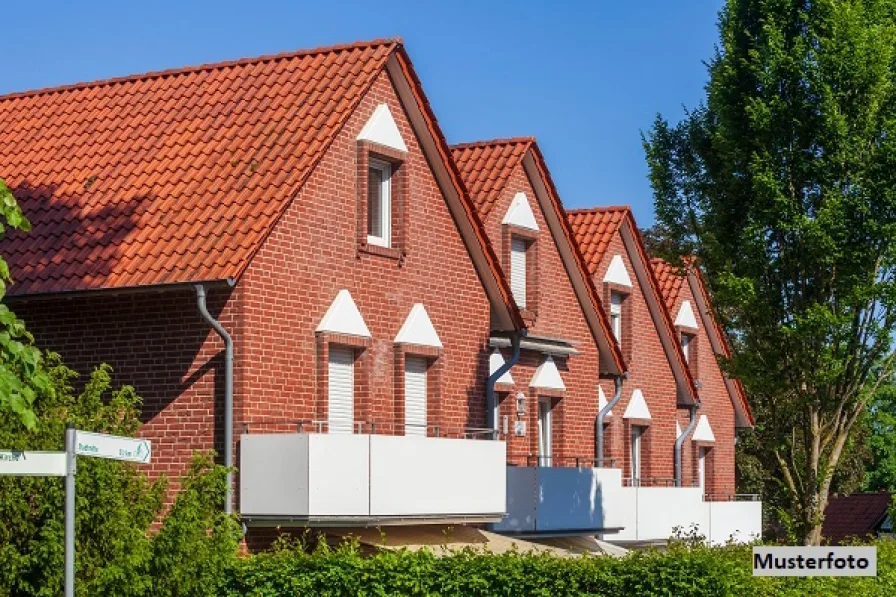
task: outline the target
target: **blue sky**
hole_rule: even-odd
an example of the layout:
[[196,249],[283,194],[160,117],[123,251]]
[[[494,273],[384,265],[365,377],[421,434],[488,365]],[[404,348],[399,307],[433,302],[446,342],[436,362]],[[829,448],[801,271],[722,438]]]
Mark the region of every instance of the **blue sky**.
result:
[[702,61],[710,57],[716,38],[715,20],[723,0],[534,2],[401,2],[222,0],[44,2],[4,1],[5,38],[0,51],[0,93],[380,37],[402,36],[449,142],[524,135],[536,135],[567,208],[630,203],[641,226],[653,221],[652,198],[640,138],[658,112],[678,120],[683,107],[699,103],[707,75]]

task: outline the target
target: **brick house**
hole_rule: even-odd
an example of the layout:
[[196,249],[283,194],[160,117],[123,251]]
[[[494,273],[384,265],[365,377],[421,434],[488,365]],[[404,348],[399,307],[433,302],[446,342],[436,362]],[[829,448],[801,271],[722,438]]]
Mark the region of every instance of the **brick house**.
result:
[[[133,384],[144,400],[142,435],[154,441],[152,474],[182,475],[193,451],[214,449],[239,470],[233,506],[253,532],[269,526],[368,527],[378,525],[491,524],[500,532],[604,533],[634,528],[626,489],[639,489],[640,479],[674,477],[672,447],[686,407],[700,400],[666,304],[630,216],[620,216],[598,259],[564,210],[540,150],[532,138],[448,147],[401,40],[366,42],[0,96],[0,170],[34,227],[29,234],[9,234],[0,243],[16,281],[7,298],[43,348],[59,352],[70,367],[83,372],[103,361],[113,366],[117,382]],[[726,488],[721,449],[710,477],[714,493]],[[596,420],[619,388],[622,397],[600,426]],[[634,534],[668,537],[667,526]],[[614,292],[631,296],[617,313]],[[642,428],[637,452],[627,443]]]

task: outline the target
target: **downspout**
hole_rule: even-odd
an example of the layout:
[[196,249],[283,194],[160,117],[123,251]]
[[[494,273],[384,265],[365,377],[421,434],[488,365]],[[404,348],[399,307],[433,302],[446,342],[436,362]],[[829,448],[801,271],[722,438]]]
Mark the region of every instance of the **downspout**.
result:
[[606,416],[621,399],[624,380],[627,376],[627,374],[616,376],[614,380],[615,387],[615,391],[614,395],[608,403],[599,412],[595,421],[595,449],[596,457],[595,468],[602,467],[604,458],[604,420]]
[[682,447],[684,442],[696,427],[697,421],[696,411],[700,408],[700,404],[698,403],[690,407],[690,421],[688,426],[676,440],[674,448],[675,450],[675,487],[681,487],[682,481]]
[[198,309],[204,320],[211,326],[224,342],[225,348],[224,415],[224,464],[229,470],[227,474],[227,486],[224,512],[228,515],[232,513],[233,490],[233,401],[233,341],[230,335],[221,324],[208,312],[206,302],[206,290],[203,284],[195,285]]
[[486,392],[487,404],[486,406],[487,410],[486,415],[487,427],[495,432],[495,438],[499,429],[497,417],[495,415],[496,398],[495,395],[495,386],[498,380],[514,366],[519,361],[521,350],[520,346],[522,337],[526,334],[525,330],[511,335],[512,354],[510,358],[493,373],[488,377]]

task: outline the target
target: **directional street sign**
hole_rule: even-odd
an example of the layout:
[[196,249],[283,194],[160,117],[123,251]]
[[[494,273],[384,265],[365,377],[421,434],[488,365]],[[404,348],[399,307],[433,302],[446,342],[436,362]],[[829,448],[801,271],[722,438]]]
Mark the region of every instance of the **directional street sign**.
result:
[[150,440],[123,437],[77,430],[75,434],[75,451],[77,455],[99,457],[103,458],[121,460],[139,463],[149,463],[151,458],[151,444]]
[[29,476],[66,476],[66,452],[60,452],[0,450],[0,475]]

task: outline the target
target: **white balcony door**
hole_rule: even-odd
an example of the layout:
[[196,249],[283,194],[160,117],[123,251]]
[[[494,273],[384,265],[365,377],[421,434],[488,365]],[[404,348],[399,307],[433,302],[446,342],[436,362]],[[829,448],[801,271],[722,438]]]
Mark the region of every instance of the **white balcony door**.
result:
[[705,466],[706,448],[700,446],[698,453],[698,477],[699,487],[705,489]]
[[538,458],[539,466],[546,467],[552,465],[552,426],[551,403],[549,399],[539,399],[538,404],[538,415],[537,428],[538,434]]
[[427,375],[428,363],[425,358],[407,356],[405,362],[405,435],[414,435],[427,436]]
[[330,346],[328,369],[328,433],[352,433],[354,418],[354,351],[351,347]]
[[632,486],[639,486],[641,477],[641,440],[643,429],[641,426],[631,426],[631,462]]

